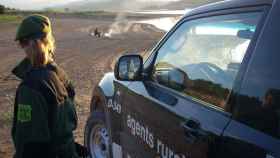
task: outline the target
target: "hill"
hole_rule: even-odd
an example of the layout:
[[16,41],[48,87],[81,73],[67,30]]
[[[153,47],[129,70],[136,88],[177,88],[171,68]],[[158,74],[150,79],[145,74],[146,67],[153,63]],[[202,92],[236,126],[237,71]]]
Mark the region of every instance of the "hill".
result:
[[168,10],[181,10],[187,8],[191,8],[208,3],[220,1],[221,0],[191,0],[171,1],[164,1],[160,2],[152,1],[148,1],[142,2],[144,1],[120,0],[108,0],[104,1],[88,0],[82,0],[74,2],[61,6],[58,8],[67,8],[67,10],[72,11],[94,11],[98,10],[109,11],[125,11],[146,10],[157,10],[161,9]]

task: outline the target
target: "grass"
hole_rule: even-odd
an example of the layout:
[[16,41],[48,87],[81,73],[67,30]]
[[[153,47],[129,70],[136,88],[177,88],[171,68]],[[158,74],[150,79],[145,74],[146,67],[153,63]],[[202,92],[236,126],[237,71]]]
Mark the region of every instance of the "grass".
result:
[[5,96],[5,100],[1,95],[1,100],[4,99],[2,103],[1,101],[2,106],[0,112],[0,128],[6,125],[10,125],[12,123],[13,117],[14,98],[15,96],[10,94],[6,94]]
[[17,23],[20,22],[20,20],[23,18],[17,15],[14,15],[0,14],[0,23],[15,22]]
[[13,115],[12,111],[8,110],[10,111],[6,111],[5,113],[0,113],[1,114],[0,119],[0,125],[1,123],[0,128],[6,125],[10,125],[12,123]]

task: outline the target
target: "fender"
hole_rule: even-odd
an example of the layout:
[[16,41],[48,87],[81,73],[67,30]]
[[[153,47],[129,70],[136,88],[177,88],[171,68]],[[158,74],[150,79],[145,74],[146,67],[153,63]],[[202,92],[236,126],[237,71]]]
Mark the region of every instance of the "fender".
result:
[[119,82],[117,83],[128,85],[128,82],[122,81],[117,80],[115,77],[113,72],[108,72],[110,73],[106,73],[103,78],[102,78],[98,84],[93,90],[91,102],[90,107],[90,111],[92,112],[98,109],[102,109],[102,111],[103,111],[105,107],[101,107],[105,105],[100,104],[98,103],[102,102],[105,104],[107,103],[108,99],[109,99],[114,97],[115,89],[115,82]]
[[[117,90],[116,86],[114,85],[118,84],[122,84],[128,86],[129,82],[124,81],[120,81],[116,79],[113,72],[110,72],[105,74],[93,91],[93,97],[92,95],[91,105],[90,109],[91,113],[98,111],[104,112],[106,125],[108,128],[109,134],[111,139],[110,142],[111,146],[110,147],[114,153],[110,153],[110,155],[115,155],[117,150],[117,155],[121,155],[122,150],[120,139],[120,131],[121,115],[114,116],[110,111],[110,110],[107,105],[109,100],[111,99],[111,102],[114,98],[114,96]],[[118,157],[122,157],[120,156],[115,156]]]
[[114,77],[114,73],[112,72],[108,72],[110,73],[106,73],[99,83],[97,87],[99,89],[103,96],[107,98],[108,97],[112,97],[114,94],[114,81],[117,79]]
[[115,79],[113,72],[108,72],[110,73],[106,73],[102,79],[100,81],[94,88],[92,94],[90,106],[90,112],[97,111],[104,111],[105,109],[104,104],[106,104],[108,99],[113,97],[114,93],[114,85],[113,83]]

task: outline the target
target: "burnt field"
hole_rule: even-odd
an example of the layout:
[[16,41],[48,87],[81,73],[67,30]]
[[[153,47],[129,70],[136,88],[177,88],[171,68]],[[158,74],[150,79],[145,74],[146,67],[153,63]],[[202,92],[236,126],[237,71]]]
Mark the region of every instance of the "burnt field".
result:
[[[75,84],[76,94],[77,109],[79,120],[79,126],[75,132],[76,140],[83,144],[84,127],[89,113],[90,100],[93,88],[105,73],[111,71],[116,58],[125,52],[146,52],[153,47],[162,36],[164,32],[157,29],[152,25],[140,23],[130,23],[135,20],[131,17],[123,25],[124,30],[117,30],[117,34],[111,34],[105,37],[105,33],[109,31],[116,18],[112,18],[92,17],[87,17],[69,16],[65,17],[61,16],[51,18],[53,25],[53,29],[57,47],[56,52],[56,62],[64,69]],[[0,23],[0,109],[0,158],[11,158],[14,152],[14,150],[10,134],[12,119],[14,98],[16,89],[20,81],[15,76],[11,75],[12,68],[23,59],[24,53],[14,41],[17,23]],[[97,27],[101,33],[101,37],[99,38],[92,35],[93,30]]]

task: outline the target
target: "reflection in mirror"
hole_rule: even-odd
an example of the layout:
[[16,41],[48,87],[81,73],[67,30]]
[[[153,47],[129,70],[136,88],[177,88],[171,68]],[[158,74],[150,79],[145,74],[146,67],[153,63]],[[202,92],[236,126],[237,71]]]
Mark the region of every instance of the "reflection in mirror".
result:
[[142,69],[142,60],[141,56],[137,55],[124,55],[126,56],[122,56],[119,60],[116,67],[117,71],[116,74],[118,79],[125,80],[134,80],[138,78]]
[[248,39],[252,39],[254,32],[248,29],[249,30],[239,30],[237,34],[237,35],[239,38]]
[[128,62],[129,66],[128,67],[128,75],[129,79],[132,79],[136,77],[137,73],[137,72],[139,69],[141,64],[139,58],[131,58]]
[[122,60],[121,62],[120,60],[119,67],[119,77],[122,78],[128,78],[128,64],[126,60]]
[[167,63],[159,63],[154,71],[154,75],[153,77],[161,84],[166,85],[166,86],[179,91],[183,91],[186,87],[188,83],[187,83],[189,79],[186,73],[183,71],[170,65]]
[[[157,51],[157,57],[153,68],[154,72],[153,76],[153,80],[162,84],[160,79],[167,79],[163,84],[178,91],[184,95],[198,100],[201,104],[219,109],[220,110],[224,110],[229,98],[243,59],[247,50],[262,14],[259,12],[252,12],[246,13],[224,15],[214,16],[196,19],[184,22],[180,25],[174,31]],[[182,71],[187,76],[186,83],[182,83],[183,75],[178,70]],[[159,76],[157,70],[162,71],[167,68],[168,72],[160,73],[165,75]],[[176,68],[177,70],[173,72]]]
[[254,96],[242,95],[240,94],[238,97],[239,103],[235,108],[233,112],[233,117],[237,120],[246,124],[249,126],[268,134],[274,137],[279,138],[280,138],[280,91],[279,89],[271,88],[267,89],[267,90],[262,98],[259,98]]

